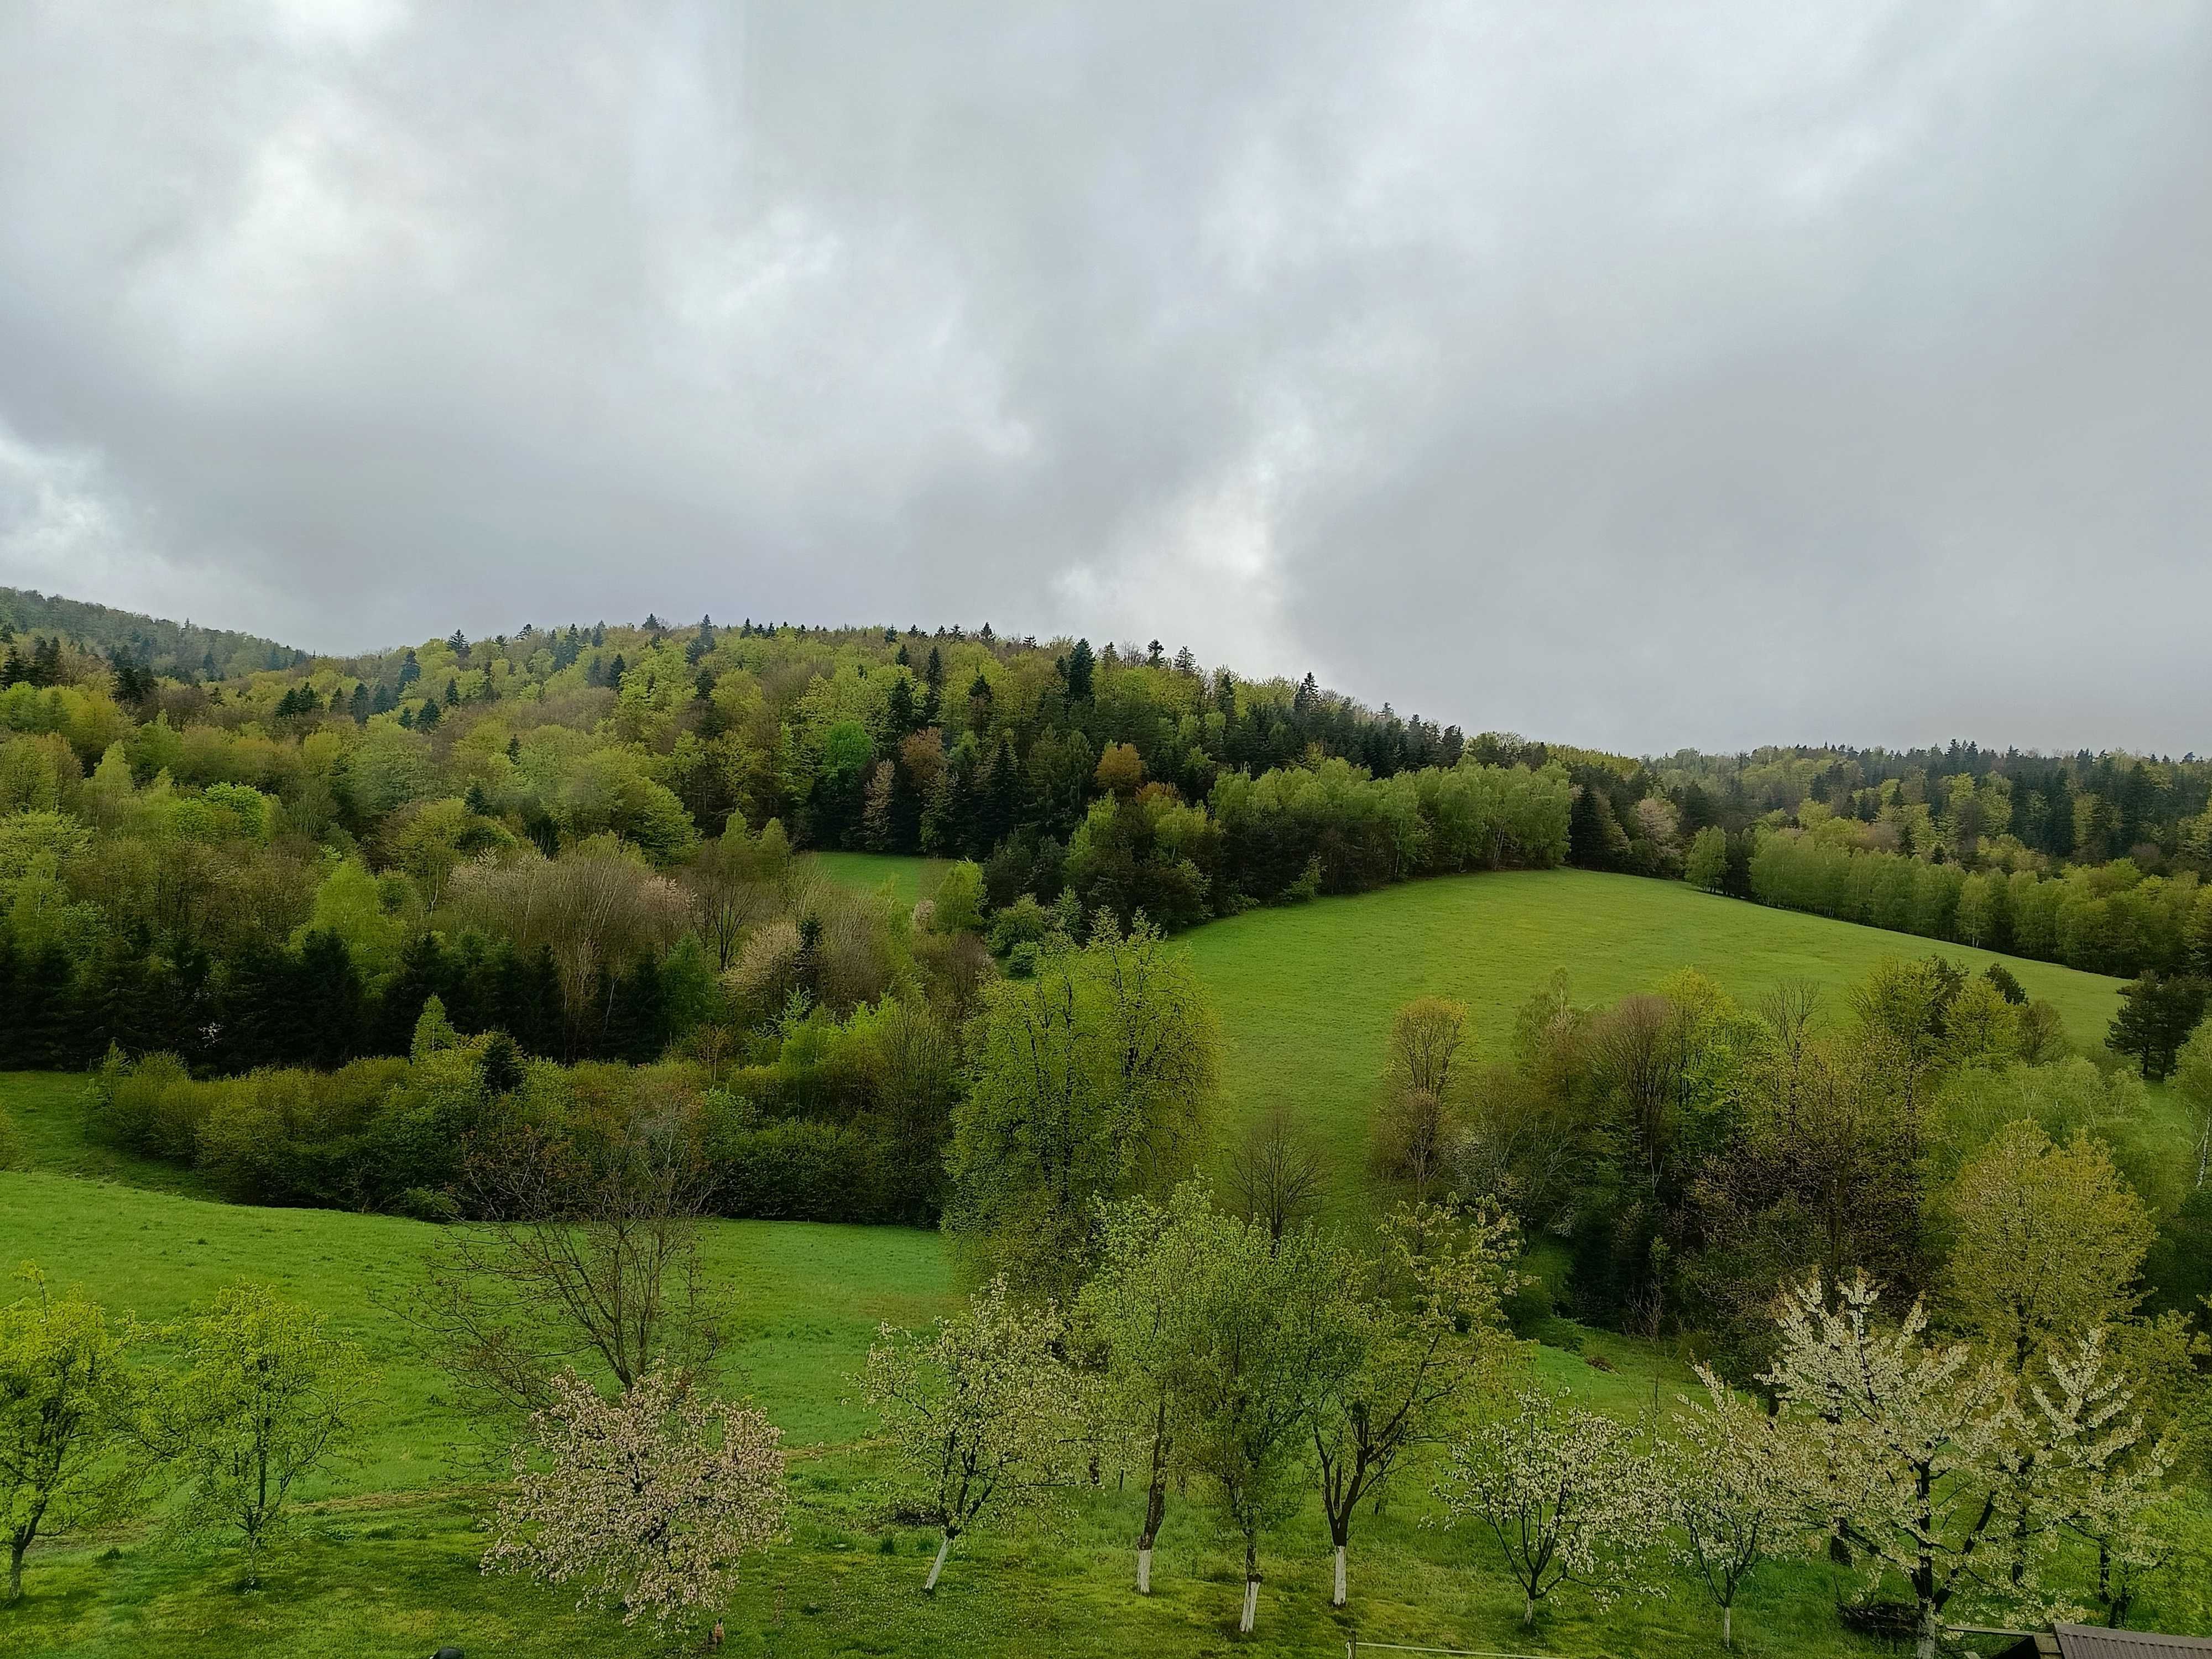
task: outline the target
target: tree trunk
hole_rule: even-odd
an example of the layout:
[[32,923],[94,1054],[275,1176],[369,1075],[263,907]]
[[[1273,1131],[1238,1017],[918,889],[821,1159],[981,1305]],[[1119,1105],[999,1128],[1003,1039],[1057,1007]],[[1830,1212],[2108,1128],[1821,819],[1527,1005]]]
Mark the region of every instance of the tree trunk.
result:
[[1256,1558],[1256,1540],[1248,1534],[1246,1556],[1246,1578],[1239,1633],[1249,1635],[1255,1628],[1260,1583]]
[[10,1604],[20,1599],[23,1563],[29,1541],[27,1535],[17,1534],[11,1541],[11,1557],[7,1599]]
[[1534,1628],[1535,1617],[1535,1599],[1533,1592],[1524,1592],[1524,1628]]
[[923,1589],[925,1594],[933,1594],[948,1555],[953,1536],[947,1532],[941,1534],[940,1545],[926,1580]]
[[1724,1605],[1723,1608],[1723,1633],[1724,1648],[1732,1649],[1732,1605]]
[[1166,1473],[1158,1449],[1161,1443],[1156,1436],[1153,1465],[1147,1487],[1145,1517],[1138,1544],[1138,1590],[1140,1595],[1150,1595],[1150,1572],[1152,1551],[1164,1516],[1166,1494]]
[[1921,1606],[1919,1627],[1916,1644],[1916,1659],[1936,1659],[1941,1623],[1937,1610],[1932,1601],[1923,1600]]
[[1340,1608],[1346,1605],[1347,1597],[1346,1576],[1346,1547],[1340,1542],[1334,1547],[1334,1570],[1332,1606]]

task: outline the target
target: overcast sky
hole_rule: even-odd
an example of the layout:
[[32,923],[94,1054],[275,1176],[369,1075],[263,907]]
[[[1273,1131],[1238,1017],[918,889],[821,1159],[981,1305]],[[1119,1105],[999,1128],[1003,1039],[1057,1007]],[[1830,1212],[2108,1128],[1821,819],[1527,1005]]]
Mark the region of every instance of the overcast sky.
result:
[[943,623],[1168,642],[1250,672],[1302,672],[1401,712],[1640,751],[1802,740],[2212,748],[2212,5],[2173,3],[1311,4],[719,4],[0,3],[0,580],[344,649],[542,622],[664,617]]

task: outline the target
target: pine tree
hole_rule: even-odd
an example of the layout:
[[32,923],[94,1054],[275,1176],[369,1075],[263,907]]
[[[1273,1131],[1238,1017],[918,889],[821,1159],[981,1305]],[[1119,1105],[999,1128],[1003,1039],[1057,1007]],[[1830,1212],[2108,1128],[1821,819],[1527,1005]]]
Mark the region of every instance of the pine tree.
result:
[[1086,702],[1091,700],[1095,657],[1086,639],[1079,639],[1066,659],[1066,695],[1071,702]]

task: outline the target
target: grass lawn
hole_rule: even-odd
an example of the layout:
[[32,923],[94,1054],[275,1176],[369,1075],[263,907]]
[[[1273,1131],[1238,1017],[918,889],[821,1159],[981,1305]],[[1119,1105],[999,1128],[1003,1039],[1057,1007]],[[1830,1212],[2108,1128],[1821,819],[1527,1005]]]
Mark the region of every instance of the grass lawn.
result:
[[1842,1016],[1847,988],[1882,957],[1942,952],[1972,971],[2002,959],[2032,994],[2057,1004],[2077,1046],[2097,1046],[2118,1005],[2119,981],[2060,967],[1705,894],[1680,883],[1561,869],[1556,872],[1483,873],[1407,883],[1358,896],[1257,910],[1200,927],[1184,937],[1221,1021],[1224,1042],[1224,1081],[1230,1125],[1279,1100],[1331,1154],[1341,1194],[1357,1194],[1394,1011],[1418,995],[1446,995],[1468,1004],[1475,1047],[1487,1057],[1505,1055],[1516,1009],[1555,968],[1566,970],[1576,1002],[1594,1005],[1650,988],[1686,965],[1700,969],[1737,998],[1749,998],[1784,978],[1809,978],[1823,986],[1831,1018]]

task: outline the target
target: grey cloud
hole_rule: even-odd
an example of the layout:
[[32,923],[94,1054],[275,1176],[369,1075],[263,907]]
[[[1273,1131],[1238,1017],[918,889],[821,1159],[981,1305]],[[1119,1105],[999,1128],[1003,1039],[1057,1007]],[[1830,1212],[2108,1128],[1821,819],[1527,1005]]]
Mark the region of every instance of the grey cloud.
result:
[[534,619],[672,614],[965,622],[1169,641],[1258,672],[1299,672],[1440,718],[1638,749],[1803,738],[2209,747],[2200,710],[2212,327],[2212,15],[2197,5],[878,7],[291,5],[27,7],[0,20],[0,577],[344,647]]

